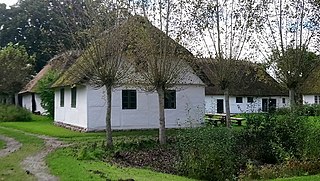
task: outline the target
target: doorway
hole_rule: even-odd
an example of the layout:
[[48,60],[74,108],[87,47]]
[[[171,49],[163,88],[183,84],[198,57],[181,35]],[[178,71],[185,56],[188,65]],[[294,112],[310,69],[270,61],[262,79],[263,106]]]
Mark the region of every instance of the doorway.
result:
[[224,111],[224,100],[222,99],[217,99],[217,113],[223,113]]

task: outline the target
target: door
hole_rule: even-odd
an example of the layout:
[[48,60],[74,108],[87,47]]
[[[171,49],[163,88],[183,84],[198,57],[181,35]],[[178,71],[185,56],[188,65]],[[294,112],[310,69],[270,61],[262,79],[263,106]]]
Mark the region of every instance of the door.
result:
[[269,99],[269,112],[272,112],[276,110],[276,99]]
[[262,111],[265,112],[275,111],[276,107],[276,99],[262,99]]
[[223,101],[224,103],[223,99],[217,99],[217,113],[223,113],[224,111],[224,104]]
[[268,110],[268,99],[262,99],[262,112],[267,112]]

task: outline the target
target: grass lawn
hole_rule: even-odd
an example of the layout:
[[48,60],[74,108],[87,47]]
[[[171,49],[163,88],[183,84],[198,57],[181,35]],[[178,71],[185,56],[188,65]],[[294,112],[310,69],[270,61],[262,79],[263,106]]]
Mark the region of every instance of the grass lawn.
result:
[[193,179],[191,179],[174,175],[160,173],[145,169],[127,168],[120,168],[101,161],[97,161],[89,160],[91,161],[83,160],[78,160],[68,154],[70,148],[63,148],[65,149],[60,149],[55,152],[47,157],[47,161],[52,173],[59,176],[62,181],[65,180],[67,181],[72,180],[107,180],[132,179],[140,181],[150,181],[148,180],[157,181],[167,180],[174,181],[188,181]]
[[[83,133],[71,130],[56,126],[53,124],[53,120],[49,118],[42,116],[33,115],[33,120],[29,122],[0,122],[0,126],[2,126],[16,129],[28,132],[37,134],[50,136],[69,140],[69,139],[77,141],[78,140],[97,139],[101,139],[105,138],[105,132],[97,132]],[[156,136],[158,135],[158,131],[157,129],[154,129],[150,130],[141,130],[119,131],[113,131],[113,135],[114,137],[123,136],[138,136],[142,135],[147,136]],[[175,129],[169,129],[166,134],[170,135],[174,134],[178,131]]]
[[[47,162],[52,174],[59,176],[61,180],[104,180],[108,179],[115,180],[132,178],[135,180],[170,180],[174,181],[193,180],[188,178],[156,172],[147,169],[125,168],[120,168],[101,161],[94,161],[78,160],[69,154],[71,148],[63,148],[65,149],[60,149],[50,154],[47,159]],[[4,129],[0,128],[0,134],[6,135],[15,139],[23,144],[22,149],[0,160],[0,180],[21,180],[21,178],[27,178],[24,180],[30,180],[35,179],[28,175],[21,169],[19,164],[24,158],[40,149],[43,144],[42,140],[10,129]],[[73,131],[59,127],[53,125],[53,121],[48,118],[40,116],[33,116],[33,121],[29,122],[0,122],[0,126],[11,128],[33,133],[46,135],[61,138],[68,141],[72,140],[79,143],[83,143],[90,141],[103,140],[105,136],[105,132],[95,133],[82,133]],[[136,131],[117,131],[113,132],[114,137],[121,139],[126,137],[147,136],[157,137],[158,130],[138,130]],[[173,129],[174,130],[168,130],[168,134],[174,134],[178,131]]]
[[2,140],[0,140],[0,149],[3,149],[5,146],[6,145],[4,141]]
[[13,138],[22,143],[22,145],[21,149],[5,157],[1,158],[0,159],[0,180],[35,180],[35,178],[30,175],[26,174],[26,173],[21,167],[20,163],[28,156],[39,150],[40,150],[43,145],[43,141],[33,136],[28,136],[22,133],[17,131],[0,128],[0,134]]
[[320,175],[313,175],[311,176],[304,176],[298,177],[284,178],[274,179],[271,181],[319,181],[320,179]]

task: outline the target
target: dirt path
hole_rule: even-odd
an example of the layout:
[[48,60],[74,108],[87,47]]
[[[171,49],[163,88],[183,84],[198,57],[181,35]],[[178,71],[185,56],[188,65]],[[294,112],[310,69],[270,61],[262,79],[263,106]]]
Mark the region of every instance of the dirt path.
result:
[[[0,126],[1,128],[18,132],[25,134],[25,135],[34,136],[44,140],[45,144],[44,148],[30,156],[24,159],[21,163],[22,167],[26,172],[27,174],[31,174],[35,176],[37,180],[42,181],[57,181],[60,179],[59,178],[55,176],[50,174],[49,171],[47,164],[46,166],[45,158],[48,154],[52,152],[56,149],[60,147],[64,147],[69,146],[60,141],[56,138],[40,135],[29,133],[19,130],[11,128],[8,128]],[[2,150],[0,150],[0,157],[3,157],[19,149],[22,145],[22,144],[11,138],[0,135],[0,139],[6,141],[6,148]]]
[[44,136],[37,135],[31,134],[33,135],[44,140],[45,142],[45,147],[39,152],[33,155],[28,157],[21,163],[27,174],[31,174],[35,176],[38,180],[43,181],[55,181],[59,180],[58,177],[54,176],[49,173],[48,167],[45,162],[45,157],[50,153],[56,149],[60,147],[67,146],[62,144],[64,143],[60,141],[55,138]]
[[1,135],[0,134],[0,139],[6,142],[6,144],[5,148],[0,150],[0,158],[3,157],[4,157],[20,149],[22,145],[21,143],[12,138]]

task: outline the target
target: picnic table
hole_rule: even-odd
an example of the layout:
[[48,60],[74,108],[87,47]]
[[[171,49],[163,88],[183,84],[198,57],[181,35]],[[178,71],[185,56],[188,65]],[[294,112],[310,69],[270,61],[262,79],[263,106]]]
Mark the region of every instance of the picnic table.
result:
[[[216,126],[217,126],[219,121],[221,124],[225,124],[226,118],[226,114],[224,113],[208,113],[204,114],[206,115],[206,120]],[[245,119],[245,118],[232,117],[236,115],[234,114],[230,114],[230,119],[231,121],[235,121],[237,124],[237,125],[241,126],[242,125],[242,121],[246,120]]]

